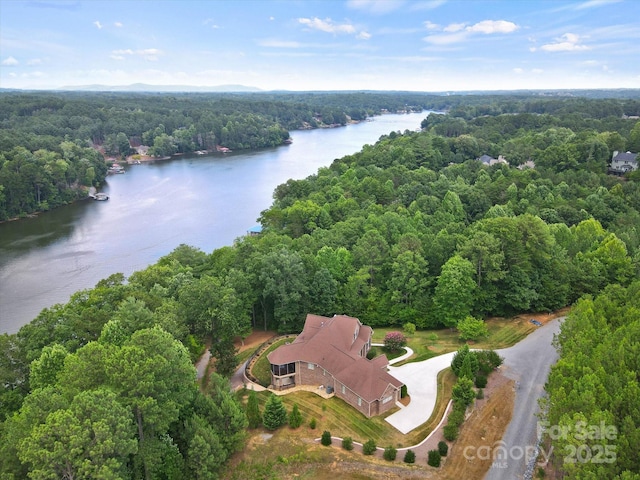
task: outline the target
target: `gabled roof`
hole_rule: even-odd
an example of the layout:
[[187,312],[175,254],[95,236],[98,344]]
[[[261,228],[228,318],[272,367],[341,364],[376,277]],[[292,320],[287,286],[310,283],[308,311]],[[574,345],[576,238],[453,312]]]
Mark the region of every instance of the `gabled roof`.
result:
[[372,328],[364,325],[356,318],[340,314],[330,318],[308,314],[302,331],[292,343],[281,346],[268,355],[268,359],[271,364],[282,365],[298,361],[316,364],[328,371],[338,380],[364,399],[370,401],[380,398],[390,383],[398,388],[403,384],[386,372],[387,358],[383,355],[373,360],[369,360],[361,356],[362,349],[372,336]]
[[627,161],[628,162],[637,162],[637,155],[639,154],[635,154],[630,152],[622,152],[615,154],[611,161],[623,162]]

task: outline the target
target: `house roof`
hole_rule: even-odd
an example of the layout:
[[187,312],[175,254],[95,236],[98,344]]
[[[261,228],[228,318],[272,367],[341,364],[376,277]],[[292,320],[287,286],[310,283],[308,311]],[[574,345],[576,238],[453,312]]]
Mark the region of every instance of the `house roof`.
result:
[[363,325],[357,318],[341,315],[329,318],[316,315],[308,314],[302,331],[292,343],[281,346],[267,356],[271,364],[281,365],[298,361],[316,364],[328,371],[338,380],[364,399],[370,401],[380,398],[390,383],[398,389],[403,384],[386,372],[387,358],[383,355],[371,361],[360,355],[363,347],[370,339],[373,331],[371,327]]
[[635,154],[630,152],[620,152],[615,155],[612,159],[612,161],[622,162],[626,161],[631,162],[637,162],[637,155],[639,154]]

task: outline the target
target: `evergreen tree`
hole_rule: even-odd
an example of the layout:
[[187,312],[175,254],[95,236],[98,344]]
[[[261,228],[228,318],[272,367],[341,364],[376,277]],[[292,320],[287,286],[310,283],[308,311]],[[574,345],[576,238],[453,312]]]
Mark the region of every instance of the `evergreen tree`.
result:
[[273,393],[268,399],[265,405],[263,415],[263,426],[269,430],[274,430],[286,424],[287,420],[287,413],[281,399]]
[[299,410],[298,404],[294,404],[292,410],[289,415],[288,421],[290,427],[295,429],[300,427],[302,424],[303,420],[302,415]]

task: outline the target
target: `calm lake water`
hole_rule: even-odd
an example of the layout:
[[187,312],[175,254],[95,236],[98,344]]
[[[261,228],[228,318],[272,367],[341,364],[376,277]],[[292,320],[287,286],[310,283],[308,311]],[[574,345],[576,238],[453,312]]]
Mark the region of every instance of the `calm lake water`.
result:
[[100,280],[118,272],[128,275],[153,263],[183,243],[199,248],[207,253],[231,243],[256,224],[260,213],[271,205],[274,188],[290,179],[305,178],[338,158],[357,152],[366,144],[374,144],[380,136],[395,131],[416,130],[428,112],[403,115],[385,115],[363,123],[337,128],[290,132],[294,143],[285,146],[246,153],[181,158],[129,166],[125,174],[109,176],[103,190],[110,198],[106,202],[84,201],[42,214],[35,218],[0,224],[0,333],[14,333],[31,320],[44,308],[67,302],[71,294],[79,290],[93,287]]

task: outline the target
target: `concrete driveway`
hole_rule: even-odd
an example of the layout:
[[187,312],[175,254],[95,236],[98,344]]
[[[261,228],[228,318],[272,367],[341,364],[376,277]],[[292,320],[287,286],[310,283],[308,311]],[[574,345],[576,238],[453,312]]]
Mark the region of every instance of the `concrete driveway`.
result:
[[389,423],[405,435],[427,421],[431,415],[435,406],[437,391],[437,376],[440,371],[450,366],[455,351],[420,362],[414,362],[397,367],[389,366],[389,373],[404,383],[411,398],[410,404],[385,419]]
[[[550,367],[557,360],[557,353],[551,344],[553,337],[558,331],[562,319],[555,319],[530,334],[514,346],[496,351],[505,359],[502,371],[508,377],[517,381],[519,388],[516,394],[516,402],[513,417],[503,440],[508,445],[535,445],[537,402],[544,392],[544,386]],[[426,422],[434,410],[437,393],[437,376],[439,372],[450,365],[455,351],[420,362],[414,362],[397,367],[389,366],[389,373],[406,385],[412,401],[407,405],[385,419],[404,435]],[[512,474],[521,475],[525,463],[511,462],[510,468],[491,469],[487,478],[523,478],[516,476],[507,476]]]

